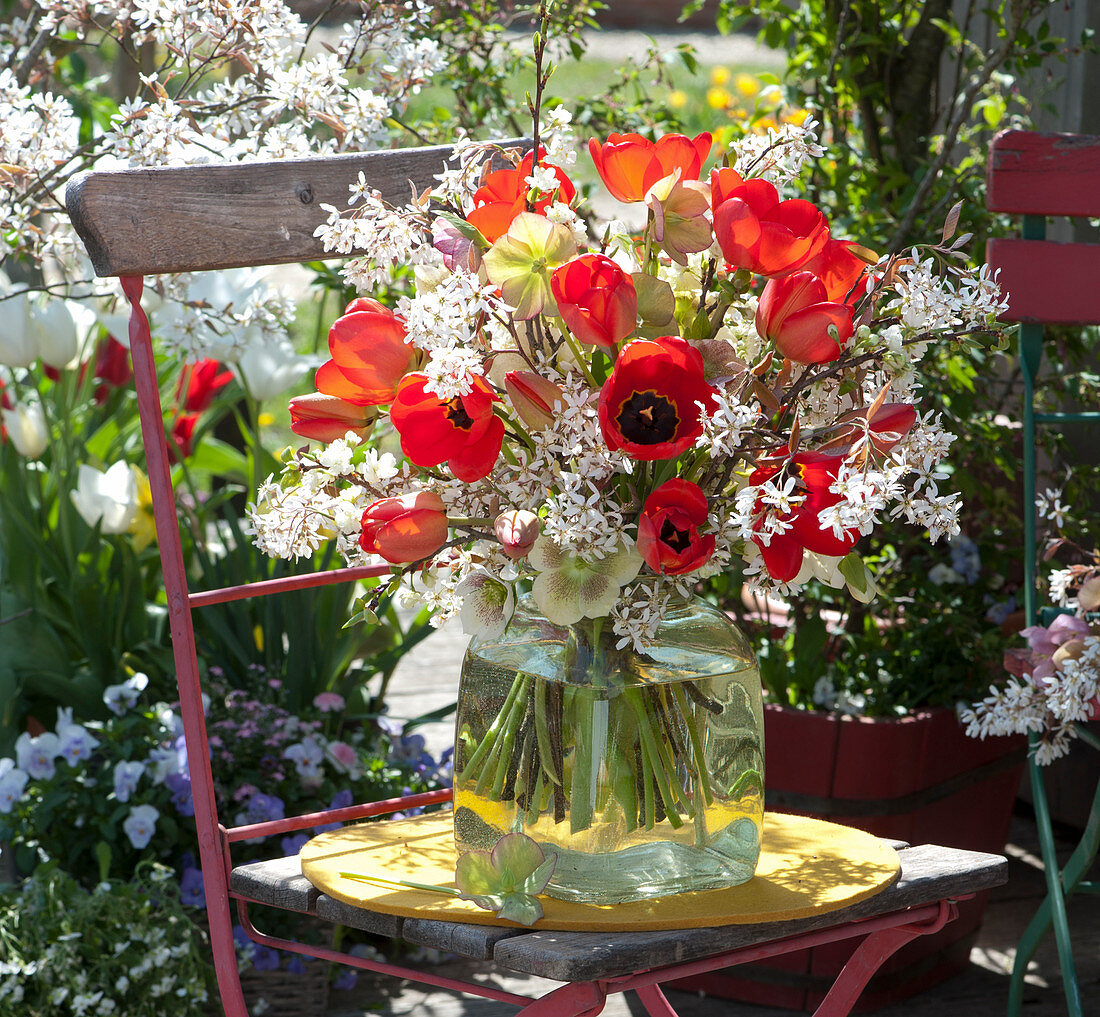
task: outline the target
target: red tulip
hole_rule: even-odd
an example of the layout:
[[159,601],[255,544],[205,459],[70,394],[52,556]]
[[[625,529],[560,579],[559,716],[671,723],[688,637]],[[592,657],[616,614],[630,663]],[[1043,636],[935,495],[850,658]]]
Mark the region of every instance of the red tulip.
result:
[[800,267],[804,271],[811,272],[823,282],[829,301],[855,303],[867,289],[870,281],[864,277],[868,266],[866,261],[852,253],[852,248],[860,246],[853,242],[836,240],[830,237],[821,251]]
[[646,500],[638,524],[637,549],[648,566],[656,572],[666,575],[678,575],[692,571],[702,566],[712,555],[715,544],[715,535],[700,535],[697,528],[707,521],[707,499],[697,484],[677,478],[666,482],[653,491]]
[[[837,359],[853,332],[852,307],[847,304],[828,301],[824,283],[810,272],[800,271],[784,277],[770,279],[765,286],[758,303],[755,321],[758,334],[773,341],[779,353],[795,362],[805,364],[825,363]],[[830,328],[836,328],[836,337],[830,334]]]
[[448,525],[444,503],[437,493],[422,490],[397,497],[385,498],[374,502],[364,511],[359,545],[366,553],[379,555],[392,564],[402,564],[426,558],[438,550],[447,541]]
[[169,458],[173,463],[191,456],[193,435],[199,418],[199,413],[184,413],[177,416],[170,435]]
[[290,428],[293,433],[318,441],[329,442],[345,436],[349,430],[364,438],[371,430],[376,412],[370,408],[318,392],[292,398],[289,405],[291,421]]
[[601,145],[595,138],[589,140],[589,150],[598,173],[610,193],[621,202],[643,201],[649,189],[660,180],[680,169],[681,179],[698,179],[701,168],[711,149],[712,135],[706,131],[692,139],[680,134],[668,134],[653,142],[637,134],[610,134],[607,141]]
[[830,236],[825,216],[811,203],[801,199],[780,201],[777,190],[770,182],[760,179],[743,180],[732,168],[720,168],[711,173],[711,200],[715,235],[727,263],[766,276],[784,275],[799,268],[823,249]]
[[120,387],[128,383],[132,375],[129,350],[112,336],[108,336],[106,340],[97,346],[93,376],[111,387]]
[[[842,496],[830,490],[844,461],[843,457],[816,452],[797,453],[786,463],[772,463],[757,468],[750,476],[749,485],[758,486],[771,479],[785,468],[796,476],[795,493],[806,496],[801,503],[779,518],[791,524],[783,533],[773,534],[767,545],[755,535],[752,539],[759,547],[767,570],[772,577],[782,582],[790,581],[797,575],[801,567],[804,550],[831,557],[843,557],[854,547],[860,536],[859,531],[846,531],[841,538],[836,537],[831,527],[827,529],[820,528],[819,512],[840,502]],[[758,501],[757,510],[762,511],[763,507]]]
[[633,332],[637,323],[638,298],[632,279],[611,259],[599,254],[585,254],[557,268],[551,278],[551,289],[561,316],[572,334],[582,343],[610,348]]
[[534,372],[522,370],[506,372],[504,385],[510,401],[517,414],[526,426],[534,430],[541,430],[547,427],[556,419],[558,407],[562,400],[562,390],[559,386]]
[[334,322],[329,331],[329,350],[332,358],[317,370],[315,382],[318,392],[360,405],[378,405],[390,402],[402,377],[417,365],[418,352],[407,340],[403,322],[388,309],[373,300],[361,298],[350,303],[344,314]]
[[233,373],[227,369],[220,370],[221,366],[215,359],[205,359],[183,367],[177,386],[176,400],[183,410],[197,414],[202,413],[210,407],[217,393],[233,379]]
[[699,403],[713,407],[716,392],[705,380],[702,356],[682,338],[670,336],[652,340],[636,339],[625,345],[600,392],[598,414],[604,440],[611,450],[622,450],[632,457],[646,461],[674,458],[692,445],[702,430]]
[[501,450],[504,433],[504,422],[492,412],[492,404],[496,397],[483,379],[475,376],[471,393],[444,401],[424,388],[428,377],[419,373],[412,373],[402,378],[390,410],[390,418],[400,435],[402,452],[417,466],[430,467],[446,462],[456,479],[470,483],[489,474]]
[[[514,218],[526,208],[529,187],[525,179],[532,174],[533,159],[532,153],[528,153],[516,168],[499,170],[489,174],[473,196],[474,208],[465,218],[478,229],[490,244],[506,233]],[[553,194],[543,196],[534,204],[534,210],[541,214],[554,200],[568,204],[576,195],[575,187],[563,171],[551,166],[559,185]],[[540,148],[540,160],[546,151]]]

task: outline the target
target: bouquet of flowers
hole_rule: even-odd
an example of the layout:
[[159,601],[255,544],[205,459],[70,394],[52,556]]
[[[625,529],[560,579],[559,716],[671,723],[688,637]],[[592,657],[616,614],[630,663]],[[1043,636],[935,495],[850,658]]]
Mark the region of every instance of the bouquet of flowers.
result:
[[[292,430],[320,444],[295,451],[259,492],[250,514],[258,545],[272,555],[297,558],[334,539],[350,564],[382,556],[407,595],[434,608],[436,623],[460,614],[466,630],[491,639],[520,624],[520,594],[552,625],[577,628],[577,676],[598,659],[603,677],[626,672],[604,652],[642,660],[660,641],[659,628],[698,581],[738,565],[752,585],[785,594],[816,578],[868,601],[876,586],[855,545],[881,519],[900,515],[936,539],[958,533],[959,496],[940,490],[951,436],[935,416],[918,410],[917,362],[930,343],[974,341],[992,328],[1001,305],[994,279],[964,267],[955,208],[933,245],[885,259],[833,233],[823,213],[809,200],[787,195],[806,160],[821,155],[813,117],[742,138],[710,168],[712,137],[615,135],[588,143],[591,160],[608,193],[640,224],[588,221],[577,207],[569,113],[559,106],[540,115],[540,91],[533,101],[534,145],[526,154],[465,141],[437,185],[402,208],[387,207],[360,177],[348,210],[326,207],[329,218],[318,230],[327,250],[353,255],[343,273],[361,292],[388,279],[391,266],[412,266],[417,286],[390,308],[367,296],[354,300],[329,331],[330,359],[316,373],[317,392],[291,401]],[[596,801],[618,800],[631,828],[698,818],[696,802],[709,800],[692,714],[721,714],[725,706],[646,690],[616,699],[627,716],[604,715],[598,728],[623,739],[624,779],[598,795],[580,779],[583,749],[564,759],[555,738],[571,704],[520,670],[484,736],[456,749],[456,776],[536,814],[552,798],[555,818],[583,831]],[[570,723],[591,733],[592,719],[578,714]],[[383,450],[392,435],[402,455]]]

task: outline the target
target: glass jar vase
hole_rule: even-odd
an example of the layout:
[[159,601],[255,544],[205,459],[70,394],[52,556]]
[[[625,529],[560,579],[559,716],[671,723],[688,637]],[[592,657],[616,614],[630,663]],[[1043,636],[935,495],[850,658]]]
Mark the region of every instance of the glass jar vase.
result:
[[573,626],[558,626],[541,617],[530,598],[523,599],[503,636],[472,640],[463,662],[457,709],[454,770],[455,839],[458,851],[489,850],[504,833],[524,832],[558,858],[547,893],[556,898],[599,903],[627,902],[678,893],[737,885],[752,877],[758,858],[763,816],[763,722],[758,664],[746,640],[728,616],[700,600],[678,601],[666,611],[653,646],[643,653],[620,647],[607,619],[585,619]]

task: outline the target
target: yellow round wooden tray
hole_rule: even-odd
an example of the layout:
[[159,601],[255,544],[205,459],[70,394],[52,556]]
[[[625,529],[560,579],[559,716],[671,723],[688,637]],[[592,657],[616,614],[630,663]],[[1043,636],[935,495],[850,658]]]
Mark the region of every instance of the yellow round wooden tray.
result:
[[[541,897],[545,916],[534,925],[537,929],[581,931],[645,931],[793,920],[837,910],[871,896],[892,884],[901,870],[896,852],[873,836],[851,828],[807,818],[767,813],[760,861],[754,878],[738,887],[681,894],[647,901],[608,905],[581,904]],[[300,856],[303,873],[312,884],[331,897],[373,911],[409,917],[509,926],[513,924],[465,900],[421,890],[380,887],[340,877],[340,871],[453,887],[456,855],[452,829],[452,811],[404,819],[365,823],[319,835],[303,846]]]

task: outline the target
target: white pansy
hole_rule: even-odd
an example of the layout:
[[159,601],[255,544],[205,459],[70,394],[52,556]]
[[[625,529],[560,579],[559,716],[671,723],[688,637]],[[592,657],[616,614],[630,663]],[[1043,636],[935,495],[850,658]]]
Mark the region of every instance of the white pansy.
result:
[[131,466],[123,461],[114,464],[105,472],[87,464],[81,464],[78,470],[77,485],[71,493],[72,501],[78,512],[88,525],[94,527],[98,524],[103,534],[119,534],[128,532],[138,512],[137,483]]

